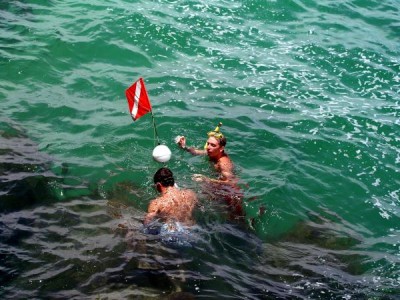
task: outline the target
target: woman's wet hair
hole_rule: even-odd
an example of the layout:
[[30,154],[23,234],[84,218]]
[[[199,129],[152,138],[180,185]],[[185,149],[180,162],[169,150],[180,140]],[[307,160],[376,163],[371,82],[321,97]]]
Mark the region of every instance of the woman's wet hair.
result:
[[227,142],[226,138],[223,134],[219,132],[211,131],[212,132],[208,132],[208,137],[214,137],[218,142],[220,146],[225,146]]
[[218,141],[220,146],[225,146],[227,142],[227,141],[225,136],[220,137],[222,138],[217,138]]
[[221,134],[217,136],[218,135],[215,135],[209,136],[211,137],[217,140],[217,141],[219,145],[220,146],[221,146],[225,147],[227,142],[226,137]]
[[154,178],[154,182],[155,184],[160,183],[164,186],[174,186],[175,183],[174,180],[173,174],[171,170],[167,168],[163,167],[164,168],[161,168],[155,173]]

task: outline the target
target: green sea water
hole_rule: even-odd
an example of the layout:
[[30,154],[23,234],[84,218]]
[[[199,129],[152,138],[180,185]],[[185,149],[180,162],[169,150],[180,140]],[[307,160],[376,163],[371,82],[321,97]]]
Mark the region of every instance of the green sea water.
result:
[[[126,1],[27,0],[0,2],[0,293],[3,299],[163,299],[179,291],[200,299],[396,299],[400,292],[400,1],[393,0],[312,1],[308,0]],[[140,77],[144,78],[161,142],[171,148],[172,158],[166,165],[173,170],[179,185],[199,191],[199,185],[191,180],[194,173],[213,175],[208,161],[182,151],[173,143],[176,135],[185,135],[190,146],[202,147],[209,131],[222,121],[222,131],[227,137],[227,151],[233,160],[245,194],[246,225],[242,226],[228,221],[219,205],[204,198],[196,217],[200,228],[191,247],[171,247],[143,233],[141,225],[149,201],[157,195],[151,183],[153,174],[162,165],[151,159],[155,141],[150,113],[133,123],[129,113],[124,91]]]

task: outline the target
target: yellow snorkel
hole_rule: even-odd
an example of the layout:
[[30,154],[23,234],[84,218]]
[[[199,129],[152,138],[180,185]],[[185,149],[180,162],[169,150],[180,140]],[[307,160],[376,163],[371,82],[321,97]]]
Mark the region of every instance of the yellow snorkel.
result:
[[[219,138],[223,137],[223,135],[220,131],[220,126],[221,128],[222,124],[220,121],[214,130],[207,133],[208,137],[208,138],[214,136],[217,138]],[[207,141],[204,146],[204,149],[208,148],[207,147]]]

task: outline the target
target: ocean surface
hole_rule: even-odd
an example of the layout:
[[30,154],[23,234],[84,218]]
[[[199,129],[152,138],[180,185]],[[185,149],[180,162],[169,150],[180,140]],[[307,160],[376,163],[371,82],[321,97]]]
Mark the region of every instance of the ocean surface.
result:
[[[153,1],[1,0],[0,5],[0,299],[172,299],[179,296],[183,299],[400,299],[400,2],[396,0],[346,0],[342,1],[286,0],[165,0]],[[172,169],[179,186],[193,189],[199,193],[200,204],[196,212],[197,224],[185,242],[166,242],[161,236],[146,234],[142,223],[149,201],[158,195],[152,184],[153,173],[164,164],[153,161],[152,152],[156,144],[152,116],[148,114],[134,122],[129,113],[124,91],[140,77],[144,79],[151,103],[160,141],[171,149],[173,158],[165,165]],[[219,123],[228,141],[226,149],[233,161],[244,192],[245,222],[234,222],[227,217],[226,207],[202,194],[200,185],[192,179],[193,174],[215,175],[208,161],[180,150],[173,141],[177,135],[185,135],[189,146],[203,147],[209,132]]]

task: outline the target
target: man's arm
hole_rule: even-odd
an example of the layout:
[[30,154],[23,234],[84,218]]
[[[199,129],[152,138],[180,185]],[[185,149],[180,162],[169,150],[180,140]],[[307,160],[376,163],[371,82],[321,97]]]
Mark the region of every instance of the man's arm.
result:
[[157,215],[159,210],[158,207],[158,203],[156,200],[152,200],[149,205],[148,207],[148,211],[143,221],[144,225],[146,225],[152,221]]

